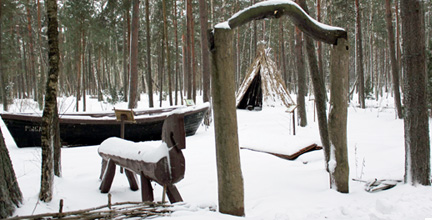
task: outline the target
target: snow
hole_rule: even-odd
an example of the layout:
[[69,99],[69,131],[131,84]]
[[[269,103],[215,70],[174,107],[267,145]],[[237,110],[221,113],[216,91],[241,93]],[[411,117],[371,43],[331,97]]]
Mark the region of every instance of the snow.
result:
[[156,163],[164,157],[168,157],[168,146],[164,142],[159,141],[134,142],[115,137],[111,137],[102,142],[99,147],[97,151],[105,154],[117,156],[128,159],[132,160],[143,161],[150,163]]
[[264,1],[257,3],[234,14],[228,21],[234,19],[244,12],[244,11],[249,10],[252,8],[254,8],[262,6],[281,5],[291,5],[298,8],[301,11],[307,16],[309,20],[310,20],[316,25],[323,29],[330,31],[332,31],[339,30],[344,31],[344,29],[339,27],[332,26],[319,22],[310,16],[297,4],[290,0],[267,0],[269,1]]
[[[245,194],[245,217],[234,217],[217,212],[217,175],[213,125],[208,128],[201,126],[195,135],[186,138],[187,147],[183,152],[186,159],[186,171],[184,179],[176,184],[185,202],[175,205],[171,216],[156,219],[196,220],[207,219],[213,220],[224,219],[272,220],[333,219],[339,220],[388,219],[396,220],[432,218],[432,187],[399,184],[395,187],[386,191],[371,193],[365,191],[364,182],[350,181],[350,194],[341,194],[329,188],[329,177],[325,169],[323,150],[306,153],[293,161],[284,160],[268,154],[246,150],[240,150]],[[39,148],[17,148],[1,119],[0,125],[4,135],[18,180],[24,197],[22,206],[16,210],[15,215],[25,215],[52,212],[57,212],[60,199],[64,200],[64,211],[69,211],[99,206],[107,203],[107,195],[99,192],[101,159],[98,153],[98,146],[62,148],[62,168],[63,176],[54,180],[54,192],[53,201],[48,203],[38,202],[40,179],[41,152]],[[367,100],[367,109],[357,108],[358,103],[350,103],[348,118],[348,151],[350,170],[350,178],[373,179],[404,179],[404,145],[403,120],[397,119],[393,105],[393,98],[384,96],[380,101]],[[313,120],[313,102],[307,100],[308,127],[296,127],[296,136],[292,135],[292,115],[284,113],[284,108],[265,108],[261,111],[238,110],[238,126],[240,146],[282,153],[288,153],[312,143],[320,144],[317,121]],[[141,191],[131,192],[126,178],[118,170],[111,188],[112,202],[141,201]],[[111,110],[113,106],[88,99],[87,111]],[[162,201],[162,187],[153,183],[156,201]],[[147,100],[144,94],[138,106],[145,107]],[[118,103],[115,108],[125,107],[127,103]],[[70,106],[69,111],[73,110],[75,106]],[[14,110],[20,106],[11,106]]]
[[215,28],[220,29],[231,29],[227,21],[223,22],[222,22],[215,25]]

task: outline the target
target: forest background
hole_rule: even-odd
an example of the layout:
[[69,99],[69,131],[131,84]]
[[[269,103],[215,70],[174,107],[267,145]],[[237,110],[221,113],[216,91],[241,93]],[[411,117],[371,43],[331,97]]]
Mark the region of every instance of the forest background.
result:
[[[130,92],[131,60],[132,8],[133,4],[139,4],[138,17],[138,60],[137,77],[133,78],[137,84],[135,97],[142,92],[159,94],[159,100],[149,99],[149,106],[159,106],[162,100],[169,100],[170,105],[183,104],[184,98],[194,99],[203,92],[205,99],[209,100],[209,64],[203,63],[202,52],[204,47],[202,35],[217,23],[227,20],[234,13],[255,3],[255,0],[193,1],[172,1],[92,0],[70,1],[60,0],[58,14],[60,30],[60,55],[59,96],[77,96],[76,111],[86,111],[85,96],[90,95],[101,100],[106,96],[108,102],[128,101]],[[1,95],[4,109],[16,98],[32,98],[38,101],[42,107],[48,61],[47,59],[46,20],[43,1],[37,0],[16,1],[12,0],[2,0],[1,18]],[[390,22],[394,40],[395,60],[400,71],[399,81],[403,82],[403,71],[401,67],[401,25],[399,1],[356,1],[348,6],[346,25],[349,35],[349,42],[354,50],[350,50],[350,93],[359,92],[359,97],[378,99],[388,91],[393,95],[391,57],[388,29],[386,19],[390,13]],[[295,48],[302,47],[304,38],[286,16],[280,19],[255,21],[236,30],[234,42],[236,73],[236,86],[240,85],[255,54],[257,42],[264,41],[273,49],[272,54],[281,71],[289,92],[296,93],[303,85],[307,92],[312,93],[312,86],[308,67],[304,68],[305,72],[298,71],[298,63],[309,64],[296,58],[298,54],[305,59],[305,52]],[[332,18],[338,13],[331,10],[339,3],[334,0],[306,0],[310,15],[323,23],[332,24]],[[431,54],[432,34],[432,1],[424,1],[426,45],[429,56],[428,60],[429,94],[432,89],[432,58]],[[328,89],[329,65],[329,45],[316,43],[319,67]],[[305,75],[305,83],[299,83],[300,74]],[[83,106],[78,105],[78,99],[84,99]],[[385,2],[389,2],[390,11],[386,10]],[[432,95],[429,95],[429,108],[431,104]]]

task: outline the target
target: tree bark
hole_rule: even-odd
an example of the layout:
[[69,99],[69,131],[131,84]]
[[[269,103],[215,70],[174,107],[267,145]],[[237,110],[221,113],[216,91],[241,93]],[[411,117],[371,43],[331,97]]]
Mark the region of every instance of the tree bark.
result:
[[211,48],[212,54],[212,89],[215,133],[216,147],[218,182],[218,189],[219,211],[222,213],[240,216],[244,216],[244,197],[243,180],[240,163],[240,157],[238,141],[237,120],[235,102],[235,82],[232,40],[233,40],[233,31],[228,29],[214,28],[214,42]]
[[126,8],[124,12],[123,31],[123,85],[124,101],[128,103],[128,90],[129,84],[128,86],[129,76],[129,63],[128,56],[130,47],[128,47],[128,43],[127,36],[128,36],[127,31],[129,24],[129,18],[128,20],[129,12],[129,8]]
[[[209,102],[210,100],[210,60],[208,40],[208,17],[207,12],[208,14],[207,1],[205,0],[199,0],[199,4],[200,24],[201,26],[200,30],[201,40],[201,66],[203,81],[203,102]],[[209,126],[211,119],[211,113],[212,112],[208,111],[205,116],[204,121],[205,125]]]
[[147,84],[148,91],[149,103],[149,107],[154,107],[153,94],[153,83],[152,78],[151,59],[151,48],[150,29],[150,21],[149,16],[150,18],[149,5],[149,0],[145,0],[146,7],[145,12],[146,10],[146,35],[147,55],[147,80],[148,86]]
[[[317,48],[318,64],[319,72],[321,73],[323,81],[325,86],[325,76],[326,78],[323,68],[323,62],[322,49],[322,45],[321,41],[317,41]],[[317,0],[317,21],[320,22],[321,22],[321,0]]]
[[178,105],[178,100],[179,82],[180,78],[179,73],[179,65],[178,58],[179,54],[178,50],[178,34],[177,15],[177,3],[178,2],[174,1],[173,11],[174,17],[173,21],[174,25],[175,44],[175,105]]
[[[7,90],[6,92],[6,81],[5,74],[3,69],[2,52],[2,34],[0,34],[0,86],[2,87],[0,91],[1,91],[2,102],[3,106],[3,111],[8,111]],[[2,4],[1,0],[0,1],[0,21],[2,18]],[[4,33],[2,31],[2,25],[0,22],[0,33]]]
[[[401,54],[401,50],[400,35],[400,29],[399,4],[400,4],[399,1],[395,1],[395,8],[396,26],[396,55],[399,72],[399,76],[400,82],[403,78],[402,73]],[[401,85],[402,87],[403,89],[403,85]]]
[[37,81],[37,77],[35,69],[35,61],[33,37],[31,24],[30,5],[30,1],[27,1],[26,7],[27,19],[27,25],[29,41],[28,43],[29,45],[29,49],[30,59],[29,68],[31,76],[32,81],[31,79],[33,90],[33,97],[35,101],[39,101],[36,99],[38,98]]
[[[53,123],[55,127],[54,128],[54,133],[55,131],[54,138],[54,156],[53,154],[54,162],[54,175],[58,177],[61,177],[62,175],[61,162],[61,147],[62,149],[60,134],[60,128],[58,111],[55,111],[54,114],[54,119]],[[58,109],[58,105],[56,101],[56,105],[55,109],[59,110]],[[59,74],[60,76],[60,72],[59,70]]]
[[131,64],[130,71],[130,80],[129,84],[130,86],[128,109],[132,109],[137,107],[138,85],[138,44],[139,22],[139,0],[133,0],[132,23],[132,29],[131,46],[130,50],[131,52],[130,61],[131,59],[130,66]]
[[[161,50],[160,51],[160,59],[158,60],[159,64],[158,66],[159,82],[159,106],[162,107],[163,94],[164,78],[164,72],[165,68],[164,64],[165,56],[165,50],[163,49]],[[164,41],[162,36],[162,38],[160,48],[164,48]]]
[[168,86],[168,94],[170,106],[174,105],[173,104],[172,93],[172,85],[171,81],[172,73],[171,69],[170,50],[168,40],[168,24],[167,19],[166,4],[166,0],[163,0],[163,11],[164,31],[164,41],[166,52],[167,64],[167,68]]
[[394,31],[392,21],[391,3],[390,0],[386,0],[385,4],[386,10],[386,21],[388,37],[389,49],[391,67],[392,75],[393,87],[395,106],[397,111],[398,117],[399,119],[403,118],[403,114],[402,110],[400,94],[399,73],[399,67],[396,58],[395,42]]
[[192,11],[192,5],[191,0],[186,0],[186,45],[185,49],[186,57],[184,65],[185,65],[185,77],[186,81],[187,97],[188,99],[192,99],[192,73],[191,75],[192,69],[192,65],[191,67],[192,61],[191,49],[192,47],[192,39],[191,39],[193,35],[191,35]]
[[355,40],[356,46],[356,72],[358,79],[358,87],[359,97],[360,107],[365,110],[365,91],[364,78],[363,57],[362,33],[361,24],[361,13],[359,5],[359,0],[355,0],[356,14],[356,42]]
[[207,103],[210,99],[210,60],[209,56],[208,37],[207,33],[208,27],[208,18],[207,14],[208,12],[206,0],[199,0],[199,5],[200,23],[201,27],[200,31],[201,39],[201,66],[203,78],[203,101]]
[[78,46],[77,44],[78,50],[75,58],[77,75],[76,81],[77,79],[76,97],[76,112],[79,112],[79,103],[81,95],[80,96],[81,86],[81,49],[82,51],[81,44],[81,38],[79,38],[78,41]]
[[82,52],[81,56],[82,70],[82,94],[83,104],[82,109],[84,113],[86,110],[86,91],[87,87],[86,82],[86,71],[87,73],[86,68],[85,56],[86,48],[86,38],[84,30],[82,33]]
[[[0,218],[4,219],[13,214],[15,208],[21,204],[22,200],[22,194],[20,190],[9,154],[7,147],[6,147],[1,129],[0,130],[0,177],[1,175],[0,182],[0,199],[1,197],[0,205]],[[1,8],[2,2],[0,1],[0,14],[1,12]]]
[[296,36],[295,45],[296,57],[297,77],[298,81],[297,104],[297,110],[300,121],[300,126],[304,128],[307,124],[306,109],[305,105],[306,85],[305,65],[304,61],[303,46],[302,32],[297,28],[295,28]]
[[[192,92],[192,99],[196,104],[196,93],[197,89],[196,76],[196,65],[195,46],[195,33],[194,29],[195,27],[194,22],[194,18],[192,14],[190,22],[190,30],[189,35],[191,36],[190,49],[191,61],[190,59],[191,64],[192,78],[192,84],[191,88]],[[193,15],[192,9],[192,2],[190,6],[191,7],[190,14],[191,12]]]
[[49,60],[49,68],[48,79],[46,85],[45,105],[42,118],[41,144],[42,150],[42,164],[41,187],[39,198],[41,201],[48,202],[52,201],[54,175],[53,166],[53,151],[56,140],[55,139],[58,127],[56,122],[58,121],[57,106],[57,96],[59,68],[59,59],[58,34],[57,9],[57,4],[55,0],[47,0],[46,5],[48,25],[48,42],[49,52],[48,56]]
[[423,1],[419,0],[401,0],[402,39],[403,39],[402,52],[402,63],[404,71],[404,98],[405,114],[404,121],[405,143],[406,156],[405,157],[405,182],[415,185],[419,184],[424,185],[431,185],[430,166],[430,151],[429,122],[427,110],[426,76],[425,35]]
[[[324,148],[324,152],[326,164],[326,169],[328,169],[327,165],[330,159],[330,146],[328,126],[327,122],[326,99],[326,91],[322,75],[319,71],[316,54],[315,51],[315,47],[312,38],[308,36],[305,36],[306,44],[306,49],[309,65],[312,82],[313,86],[317,112],[319,129],[321,141]],[[308,9],[305,0],[300,0],[300,5],[308,14]]]
[[329,166],[331,178],[331,184],[338,192],[345,193],[349,193],[349,168],[347,150],[347,119],[348,97],[348,85],[349,63],[349,58],[348,41],[342,38],[338,40],[338,44],[333,46],[331,50],[331,64],[330,87],[330,97],[331,95],[330,104],[331,108],[329,115],[329,134],[331,150],[331,157]]

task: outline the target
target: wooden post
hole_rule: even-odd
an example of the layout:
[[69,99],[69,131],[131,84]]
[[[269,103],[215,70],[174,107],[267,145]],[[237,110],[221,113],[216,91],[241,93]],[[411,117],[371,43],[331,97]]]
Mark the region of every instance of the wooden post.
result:
[[182,202],[183,200],[178,190],[175,185],[171,184],[170,184],[166,186],[166,193],[169,199],[172,204],[178,202]]
[[349,192],[349,168],[347,152],[347,118],[348,96],[348,85],[349,63],[349,54],[348,41],[343,38],[338,38],[337,45],[333,45],[331,51],[331,63],[330,86],[330,103],[329,124],[328,122],[331,151],[331,161],[334,161],[333,165],[329,163],[329,167],[331,178],[331,184],[338,192],[347,193]]
[[295,136],[296,135],[295,124],[295,111],[292,112],[293,122],[293,135]]
[[115,174],[116,165],[112,160],[108,161],[104,176],[103,177],[102,182],[100,186],[101,193],[108,193],[111,187]]
[[141,189],[142,201],[144,202],[148,201],[151,202],[154,200],[153,193],[153,188],[152,188],[150,180],[145,177],[144,173],[141,173]]
[[233,31],[227,27],[222,26],[214,28],[214,36],[211,49],[212,55],[212,81],[211,79],[212,88],[214,119],[218,179],[218,190],[219,212],[239,216],[244,216],[244,197],[243,180],[240,162],[236,109],[235,102],[235,77],[233,51]]

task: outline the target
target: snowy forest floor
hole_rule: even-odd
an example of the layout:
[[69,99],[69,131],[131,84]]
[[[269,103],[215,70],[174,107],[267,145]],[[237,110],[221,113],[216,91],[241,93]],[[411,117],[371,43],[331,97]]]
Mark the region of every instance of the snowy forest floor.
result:
[[[350,194],[342,194],[330,189],[328,173],[324,170],[324,159],[322,150],[307,153],[292,162],[268,154],[247,150],[240,150],[241,163],[244,181],[246,219],[284,220],[317,219],[355,219],[390,220],[401,219],[422,220],[432,217],[432,187],[414,186],[401,183],[389,190],[372,193],[366,192],[364,183],[350,180]],[[17,209],[14,215],[26,215],[58,211],[60,198],[64,200],[63,212],[89,208],[107,204],[107,195],[99,193],[101,158],[97,152],[98,146],[62,148],[62,178],[55,178],[53,202],[48,203],[38,202],[41,156],[40,148],[17,148],[1,119],[0,123],[24,199],[21,207]],[[350,179],[355,178],[366,180],[375,179],[395,179],[402,180],[404,175],[404,141],[403,120],[396,119],[392,96],[386,96],[377,101],[368,99],[366,109],[360,109],[354,100],[350,105],[348,115],[348,147],[350,171]],[[174,205],[172,215],[159,219],[242,219],[217,212],[217,177],[213,123],[208,129],[202,125],[194,136],[187,137],[184,153],[186,160],[186,171],[185,178],[176,184],[185,202]],[[321,145],[317,122],[314,118],[313,101],[307,101],[308,126],[303,128],[296,126],[296,136],[292,135],[292,116],[284,112],[284,108],[265,108],[261,111],[237,110],[240,147],[288,154],[314,143]],[[132,192],[129,188],[127,180],[118,170],[111,189],[112,202],[141,201],[140,191]],[[11,112],[36,112],[33,101],[24,100],[16,100],[10,108]],[[93,99],[87,99],[87,111],[111,110],[114,106],[107,103],[100,103]],[[73,98],[59,99],[60,112],[75,110]],[[162,201],[162,187],[154,183],[155,201]],[[147,107],[147,98],[143,95],[138,107],[143,108]],[[117,103],[115,108],[126,108],[127,103]]]

